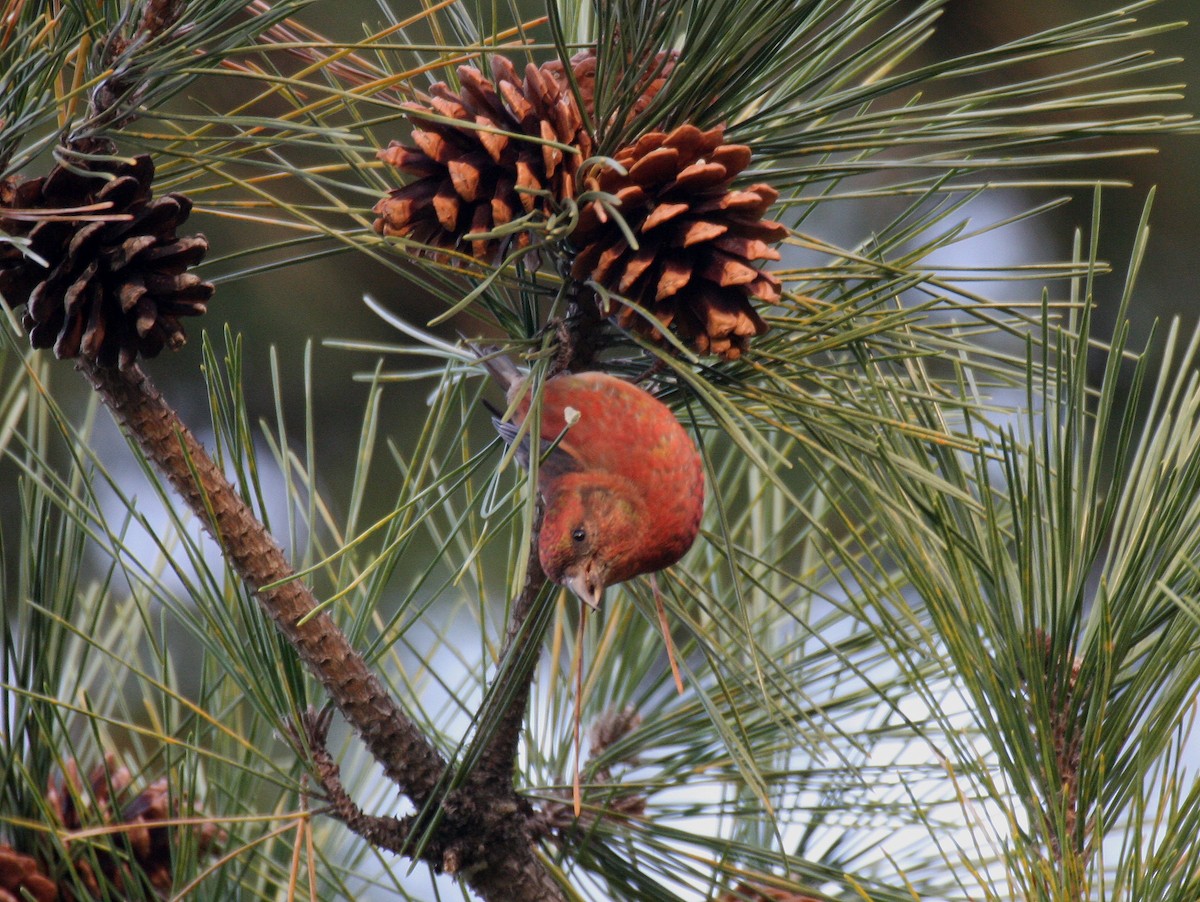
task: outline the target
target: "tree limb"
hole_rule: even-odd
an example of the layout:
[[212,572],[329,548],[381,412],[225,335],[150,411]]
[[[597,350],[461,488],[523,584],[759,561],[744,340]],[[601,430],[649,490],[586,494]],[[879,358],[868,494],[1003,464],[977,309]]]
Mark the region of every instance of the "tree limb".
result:
[[[228,560],[364,742],[389,778],[421,809],[432,799],[446,768],[445,761],[422,731],[404,712],[329,615],[322,612],[301,623],[317,608],[316,598],[295,575],[283,551],[140,367],[106,368],[81,358],[77,364],[123,429],[134,438],[202,522]],[[508,780],[487,782],[485,793],[454,794],[434,804],[444,816],[424,857],[446,872],[458,874],[485,899],[508,902],[564,899],[556,882],[538,858],[532,808],[512,789],[510,753]],[[337,767],[321,742],[313,760],[333,803],[332,812],[370,841],[402,846],[407,828],[403,819],[367,817],[341,788]],[[510,740],[515,744],[529,689],[520,694],[520,714]]]

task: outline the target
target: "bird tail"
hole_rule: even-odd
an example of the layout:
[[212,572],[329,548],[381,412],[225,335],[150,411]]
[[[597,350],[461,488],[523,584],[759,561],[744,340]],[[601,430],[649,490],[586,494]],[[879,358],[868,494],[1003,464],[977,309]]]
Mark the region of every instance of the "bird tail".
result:
[[487,370],[489,374],[504,390],[506,394],[523,379],[524,375],[512,360],[499,349],[492,346],[478,345],[460,335],[463,344],[474,356],[477,361]]
[[515,458],[523,467],[528,468],[530,440],[527,433],[517,442],[522,426],[512,418],[512,407],[520,393],[513,390],[524,381],[526,374],[521,371],[509,356],[496,347],[476,344],[460,334],[461,343],[488,372],[491,377],[504,389],[511,409],[503,412],[484,398],[483,403],[491,415],[493,425],[505,443],[510,446],[516,443]]

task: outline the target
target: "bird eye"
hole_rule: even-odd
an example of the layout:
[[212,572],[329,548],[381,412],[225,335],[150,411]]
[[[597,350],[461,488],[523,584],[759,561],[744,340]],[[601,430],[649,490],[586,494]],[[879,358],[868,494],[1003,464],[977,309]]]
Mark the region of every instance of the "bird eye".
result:
[[582,543],[586,538],[586,533],[584,529],[580,528],[576,528],[572,533],[572,539],[577,543]]

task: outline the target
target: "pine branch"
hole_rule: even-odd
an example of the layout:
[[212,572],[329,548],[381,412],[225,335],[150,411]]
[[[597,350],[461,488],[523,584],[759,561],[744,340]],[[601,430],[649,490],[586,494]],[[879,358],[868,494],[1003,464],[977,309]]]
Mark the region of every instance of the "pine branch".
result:
[[[84,359],[78,366],[122,427],[161,470],[222,549],[223,553],[362,739],[385,772],[420,809],[431,804],[446,764],[427,738],[397,704],[327,613],[320,611],[312,593],[296,578],[282,550],[138,365],[122,370],[97,366]],[[445,815],[434,841],[422,849],[422,857],[448,873],[460,874],[487,900],[557,900],[563,898],[553,878],[536,857],[531,807],[516,795],[511,779],[517,737],[528,694],[527,681],[493,742],[477,775],[465,788],[440,800],[437,810]],[[390,849],[407,851],[408,829],[400,821],[365,817],[342,790],[335,763],[324,749],[322,720],[311,718],[303,725],[314,750],[317,771],[334,804],[333,813],[366,839]],[[516,609],[526,615],[545,582],[535,560]]]
[[503,662],[511,656],[522,658],[527,651],[532,659],[524,673],[519,675],[519,683],[505,694],[505,701],[500,720],[476,766],[473,778],[476,782],[512,782],[521,731],[524,724],[531,686],[536,670],[534,666],[542,638],[542,631],[525,628],[547,580],[540,563],[537,546],[538,532],[536,526],[533,531],[525,582],[521,592],[513,605],[506,634],[505,644],[499,658]]
[[231,565],[258,597],[262,605],[384,767],[386,774],[408,795],[422,804],[429,798],[445,762],[369,669],[328,614],[317,610],[317,599],[294,575],[284,553],[138,365],[123,371],[94,365],[82,359],[78,368],[101,396],[120,425],[156,463],[228,557]]

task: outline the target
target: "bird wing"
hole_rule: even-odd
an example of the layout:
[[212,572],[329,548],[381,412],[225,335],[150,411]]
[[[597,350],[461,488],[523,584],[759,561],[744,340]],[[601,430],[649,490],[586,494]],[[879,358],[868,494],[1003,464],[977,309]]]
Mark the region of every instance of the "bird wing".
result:
[[[482,403],[492,415],[492,424],[507,446],[516,443],[529,408],[528,394],[524,387],[525,376],[508,357],[493,347],[478,345],[464,339],[464,343],[506,393],[510,407],[516,406],[510,418],[506,419],[501,411],[485,399]],[[563,433],[565,426],[563,393],[557,389],[550,389],[546,394],[543,405],[539,473],[552,478],[582,469],[582,462]],[[516,446],[515,457],[522,466],[528,469],[530,444],[527,432]]]
[[[645,471],[647,433],[653,437],[663,425],[675,421],[669,411],[656,402],[646,405],[649,394],[621,380],[596,371],[557,377],[547,382],[542,401],[542,437],[556,437],[565,428],[566,432],[559,446],[568,455],[590,469],[599,469],[628,476]],[[669,418],[662,423],[644,423],[647,414]]]
[[[558,431],[547,437],[546,425],[544,420],[539,467],[539,472],[551,477],[564,475],[569,472],[575,472],[581,469],[579,460],[560,444],[556,445],[555,441],[558,437]],[[500,411],[485,400],[485,405],[492,414],[492,424],[506,445],[511,446],[516,442],[523,423],[512,420],[504,420]],[[515,456],[522,467],[529,469],[530,434],[526,432],[517,445]]]

